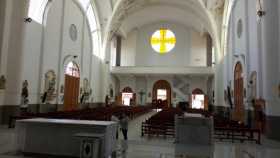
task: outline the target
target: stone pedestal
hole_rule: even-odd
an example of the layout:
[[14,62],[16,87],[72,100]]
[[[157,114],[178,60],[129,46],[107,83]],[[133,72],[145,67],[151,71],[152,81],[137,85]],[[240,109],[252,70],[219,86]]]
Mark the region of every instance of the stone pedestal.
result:
[[213,143],[213,117],[207,118],[198,114],[189,114],[185,113],[184,116],[176,117],[175,120],[175,140],[177,144],[196,145],[212,145]]

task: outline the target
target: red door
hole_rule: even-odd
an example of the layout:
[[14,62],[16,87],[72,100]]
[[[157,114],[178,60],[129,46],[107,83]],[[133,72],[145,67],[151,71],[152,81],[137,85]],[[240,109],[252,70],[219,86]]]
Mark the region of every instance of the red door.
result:
[[67,111],[74,110],[78,108],[79,86],[79,78],[77,77],[71,76],[66,74],[65,77],[65,83],[64,100],[64,110]]
[[244,102],[243,104],[244,98],[244,93],[243,91],[244,87],[244,83],[242,75],[242,66],[240,62],[239,61],[236,65],[234,75],[234,103],[235,105],[233,118],[234,120],[244,122],[245,120],[245,115]]

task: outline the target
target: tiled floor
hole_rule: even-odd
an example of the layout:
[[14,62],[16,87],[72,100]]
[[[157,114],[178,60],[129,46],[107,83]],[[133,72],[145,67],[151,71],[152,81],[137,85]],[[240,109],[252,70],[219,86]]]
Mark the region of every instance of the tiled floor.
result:
[[[164,139],[162,138],[152,138],[148,139],[145,137],[141,137],[141,127],[141,122],[143,121],[155,113],[156,112],[152,112],[145,115],[138,117],[130,122],[129,125],[128,138],[130,139],[127,141],[122,140],[121,134],[118,143],[118,148],[117,157],[120,158],[280,158],[280,142],[269,140],[264,138],[261,145],[256,145],[252,143],[243,144],[235,143],[234,144],[225,142],[215,142],[215,145],[211,148],[203,146],[177,146],[172,142],[175,141],[171,138]],[[14,129],[9,129],[3,126],[0,129],[0,158],[23,158],[23,156],[15,153],[15,133]],[[185,154],[184,156],[176,154],[177,150],[183,150]]]

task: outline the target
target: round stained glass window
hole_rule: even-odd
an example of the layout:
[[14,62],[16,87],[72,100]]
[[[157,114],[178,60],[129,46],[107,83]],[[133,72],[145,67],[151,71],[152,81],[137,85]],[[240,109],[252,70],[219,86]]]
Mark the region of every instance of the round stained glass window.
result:
[[169,52],[174,48],[176,43],[176,39],[175,35],[171,30],[167,29],[162,29],[155,31],[151,38],[150,42],[153,49],[160,54],[165,54]]

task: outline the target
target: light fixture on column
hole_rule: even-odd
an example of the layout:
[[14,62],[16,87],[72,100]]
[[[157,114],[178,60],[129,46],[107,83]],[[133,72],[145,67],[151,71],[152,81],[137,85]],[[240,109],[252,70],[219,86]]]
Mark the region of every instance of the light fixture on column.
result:
[[25,19],[24,17],[24,22],[27,23],[31,23],[32,22],[32,18],[28,17],[26,17]]
[[262,2],[263,4],[262,0],[257,0],[257,14],[260,19],[267,13],[263,10]]

